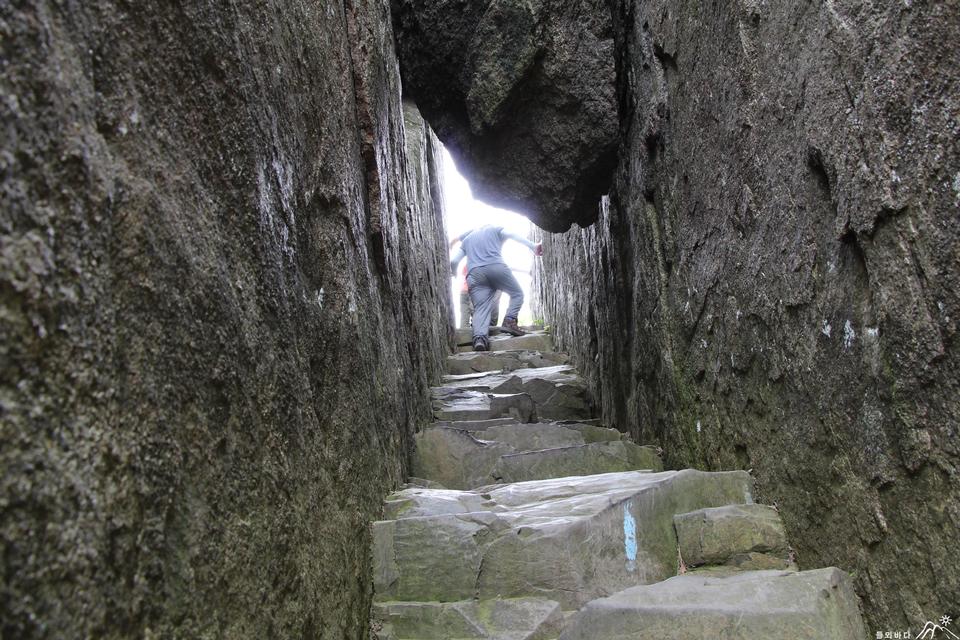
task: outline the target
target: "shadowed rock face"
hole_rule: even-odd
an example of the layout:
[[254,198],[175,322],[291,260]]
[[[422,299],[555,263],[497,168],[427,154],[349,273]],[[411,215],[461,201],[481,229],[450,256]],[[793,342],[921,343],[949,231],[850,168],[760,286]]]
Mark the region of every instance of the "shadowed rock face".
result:
[[637,441],[660,440],[669,467],[754,468],[760,500],[778,504],[802,568],[835,565],[852,572],[872,629],[918,628],[960,603],[960,582],[955,559],[960,543],[960,459],[956,426],[960,423],[960,254],[960,139],[957,116],[960,111],[960,7],[954,2],[799,2],[614,1],[622,122],[621,161],[609,201],[595,227],[547,237],[539,295],[558,342],[589,381],[608,424],[628,425]]
[[370,591],[368,523],[384,495],[401,477],[412,428],[431,417],[426,387],[442,373],[449,293],[434,139],[415,109],[403,107],[386,3],[232,2],[35,2],[4,3],[0,11],[0,459],[1,636],[5,638],[367,638]]
[[585,225],[595,221],[599,199],[608,190],[615,162],[617,125],[613,44],[610,17],[603,0],[510,0],[443,2],[436,0],[393,0],[393,12],[405,92],[414,98],[469,180],[476,196],[495,205],[522,212],[540,226],[553,231],[564,231],[574,222]]

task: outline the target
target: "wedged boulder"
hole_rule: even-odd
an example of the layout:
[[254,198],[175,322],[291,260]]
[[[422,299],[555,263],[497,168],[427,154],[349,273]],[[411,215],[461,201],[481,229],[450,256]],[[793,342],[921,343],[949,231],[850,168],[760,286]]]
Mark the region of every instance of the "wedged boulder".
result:
[[537,418],[535,402],[526,393],[512,394],[495,394],[450,387],[435,387],[431,389],[435,419],[443,421],[471,421],[510,417],[522,422],[534,422]]
[[[751,478],[744,472],[709,473],[687,470],[658,473],[629,472],[536,481],[486,487],[473,491],[409,489],[391,495],[389,512],[398,519],[374,523],[376,599],[391,600],[452,602],[460,599],[537,596],[555,600],[570,611],[593,599],[635,585],[661,580],[675,573],[676,551],[673,515],[705,507],[750,502]],[[441,585],[434,584],[429,577],[440,576]]]
[[506,372],[518,369],[548,367],[565,364],[570,360],[566,354],[555,352],[548,352],[516,350],[512,351],[498,351],[478,352],[472,351],[461,353],[448,357],[446,367],[448,375],[460,375],[483,372]]
[[448,148],[479,199],[529,216],[538,226],[553,231],[565,231],[573,221],[585,226],[596,220],[599,198],[608,192],[616,157],[619,122],[615,89],[614,49],[611,12],[603,0],[472,0],[468,2],[438,2],[434,0],[393,0],[392,9],[405,95],[411,95]]
[[527,451],[502,455],[490,474],[499,482],[513,482],[636,470],[662,471],[662,462],[653,447],[641,447],[629,442],[616,441],[576,445],[533,451]]
[[433,602],[379,602],[374,604],[373,610],[374,618],[383,625],[383,635],[394,640],[448,640],[452,638],[467,640],[550,640],[556,638],[562,630],[564,617],[558,602],[539,598],[509,598],[510,599],[468,600],[447,603]]
[[497,442],[480,440],[469,432],[457,429],[440,427],[427,429],[415,436],[415,447],[411,468],[413,475],[430,481],[437,482],[450,489],[467,489],[492,483],[496,477],[491,474],[504,454],[512,453],[516,450],[508,445]]
[[784,526],[776,510],[767,505],[752,504],[703,509],[694,512],[675,515],[674,520],[681,556],[688,566],[707,565],[732,565],[742,569],[760,568],[769,569],[786,568],[791,564],[789,558],[789,547]]
[[733,640],[857,640],[867,637],[851,582],[845,573],[835,568],[799,572],[769,571],[748,572],[725,578],[704,577],[693,574],[678,576],[657,584],[633,587],[611,596],[588,603],[571,621],[560,640],[659,640],[666,638],[681,640],[701,640],[705,638],[723,638]]

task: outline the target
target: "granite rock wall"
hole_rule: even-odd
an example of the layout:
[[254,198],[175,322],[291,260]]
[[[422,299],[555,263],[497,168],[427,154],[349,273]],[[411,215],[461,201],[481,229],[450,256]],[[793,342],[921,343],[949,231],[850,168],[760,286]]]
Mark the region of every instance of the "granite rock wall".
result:
[[546,252],[538,284],[541,312],[591,383],[605,419],[644,442],[659,442],[671,467],[754,470],[762,502],[778,504],[802,568],[836,565],[853,573],[872,631],[923,627],[923,621],[960,613],[960,577],[955,556],[960,544],[960,360],[957,329],[960,316],[960,134],[960,5],[955,2],[812,2],[612,0],[621,120],[620,162],[610,196],[601,203],[596,225],[545,238]]
[[413,427],[430,419],[427,386],[438,377],[447,345],[450,310],[436,140],[414,107],[402,104],[389,9],[385,2],[120,2],[109,0],[69,3],[35,0],[0,5],[0,117],[3,127],[0,155],[0,537],[2,569],[0,636],[12,638],[367,638],[371,591],[368,522],[378,515],[382,497],[404,474]]

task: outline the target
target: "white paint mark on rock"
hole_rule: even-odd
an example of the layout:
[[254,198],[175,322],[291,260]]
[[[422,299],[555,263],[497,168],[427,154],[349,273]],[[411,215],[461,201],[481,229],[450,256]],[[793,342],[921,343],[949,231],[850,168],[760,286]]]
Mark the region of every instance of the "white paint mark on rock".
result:
[[696,432],[699,433],[700,433],[702,428],[701,421],[698,420],[696,423]]
[[325,294],[324,288],[321,287],[317,293],[317,302],[320,309],[324,308],[323,307]]
[[628,572],[636,571],[637,546],[636,525],[636,521],[631,512],[632,502],[628,500],[623,507],[623,522],[626,568]]
[[848,349],[852,346],[854,342],[856,337],[856,333],[849,319],[844,323],[844,330],[843,345],[844,349]]
[[832,331],[832,327],[830,323],[825,319],[822,322],[821,333],[827,337],[831,337]]

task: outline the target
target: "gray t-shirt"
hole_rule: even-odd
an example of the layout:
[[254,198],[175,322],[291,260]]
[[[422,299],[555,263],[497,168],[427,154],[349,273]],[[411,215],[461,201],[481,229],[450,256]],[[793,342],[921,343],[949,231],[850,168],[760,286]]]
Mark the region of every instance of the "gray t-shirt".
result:
[[485,225],[460,235],[461,246],[451,260],[451,273],[455,275],[457,266],[465,256],[468,261],[468,269],[494,264],[506,264],[501,255],[502,246],[506,239],[512,239],[534,250],[536,245],[527,239],[505,231],[499,226]]
[[463,250],[468,260],[468,268],[470,269],[491,264],[505,264],[501,254],[502,246],[505,240],[502,227],[490,225],[486,225],[468,232],[461,237]]

